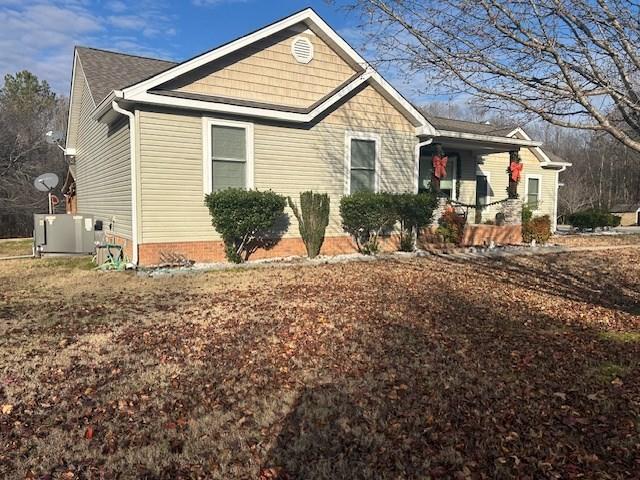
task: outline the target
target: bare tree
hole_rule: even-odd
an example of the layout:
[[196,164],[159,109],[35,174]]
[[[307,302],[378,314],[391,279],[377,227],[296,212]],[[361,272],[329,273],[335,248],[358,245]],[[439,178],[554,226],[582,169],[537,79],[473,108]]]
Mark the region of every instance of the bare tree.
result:
[[368,45],[376,45],[378,62],[391,62],[408,75],[421,76],[425,85],[423,94],[465,92],[486,108],[533,115],[556,126],[605,132],[630,149],[640,152],[640,4],[633,0],[386,0],[352,0],[352,6],[360,10],[369,27]]
[[58,97],[50,88],[46,81],[41,81],[27,70],[13,75],[5,75],[4,84],[0,90],[0,237],[29,234],[31,226],[31,215],[35,212],[44,210],[47,203],[46,196],[35,190],[32,183],[36,176],[51,170],[59,175],[64,175],[66,166],[60,149],[45,142],[45,134],[48,129],[63,130],[67,104],[66,99]]

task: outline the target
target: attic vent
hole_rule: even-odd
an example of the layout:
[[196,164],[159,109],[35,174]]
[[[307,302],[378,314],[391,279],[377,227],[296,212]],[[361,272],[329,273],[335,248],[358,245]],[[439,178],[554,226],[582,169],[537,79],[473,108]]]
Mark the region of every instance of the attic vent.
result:
[[305,37],[300,36],[293,39],[291,46],[292,54],[296,60],[300,63],[308,64],[313,58],[314,54],[313,44]]

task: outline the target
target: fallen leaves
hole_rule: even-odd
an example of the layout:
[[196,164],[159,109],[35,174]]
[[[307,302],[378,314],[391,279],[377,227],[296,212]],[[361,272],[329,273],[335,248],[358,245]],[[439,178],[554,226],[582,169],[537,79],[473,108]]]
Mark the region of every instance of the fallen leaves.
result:
[[[0,475],[34,470],[32,478],[113,478],[125,472],[141,478],[256,478],[263,480],[303,478],[514,478],[631,477],[638,470],[639,358],[640,253],[617,251],[615,256],[605,253],[468,261],[426,259],[220,273],[151,281],[124,275],[96,288],[91,271],[65,284],[75,292],[71,302],[65,289],[52,290],[51,298],[28,297],[45,274],[59,283],[57,271],[39,271],[40,277],[0,271],[0,281],[9,281],[3,293],[12,301],[12,317],[0,341],[0,356],[5,377],[0,386],[0,400],[12,410],[0,416],[0,430],[6,451],[0,459]],[[49,310],[61,314],[56,322],[40,312]]]

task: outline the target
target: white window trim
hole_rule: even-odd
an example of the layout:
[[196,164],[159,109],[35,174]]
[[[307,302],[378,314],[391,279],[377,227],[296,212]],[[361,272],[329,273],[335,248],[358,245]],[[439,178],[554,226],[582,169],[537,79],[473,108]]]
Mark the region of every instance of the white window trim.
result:
[[538,187],[537,198],[538,196],[537,208],[532,212],[535,214],[541,214],[540,207],[542,200],[542,175],[538,174],[525,174],[525,201],[528,205],[528,195],[529,179],[538,179]]
[[212,192],[212,186],[213,182],[212,175],[212,141],[211,134],[212,126],[226,126],[246,129],[246,153],[245,182],[247,190],[254,188],[254,123],[218,119],[209,117],[202,117],[203,139],[203,190],[204,194],[208,194]]
[[[491,185],[491,176],[490,172],[486,172],[482,170],[479,166],[477,166],[476,171],[476,176],[485,176],[487,179],[487,193],[486,197],[487,203],[491,203],[493,199],[491,193],[492,190]],[[477,186],[477,178],[476,180],[476,188]]]
[[345,159],[344,182],[344,189],[345,195],[350,195],[351,177],[351,141],[356,140],[375,141],[375,161],[374,184],[374,192],[380,192],[380,175],[381,153],[381,147],[382,143],[381,139],[381,135],[373,133],[359,132],[345,132]]

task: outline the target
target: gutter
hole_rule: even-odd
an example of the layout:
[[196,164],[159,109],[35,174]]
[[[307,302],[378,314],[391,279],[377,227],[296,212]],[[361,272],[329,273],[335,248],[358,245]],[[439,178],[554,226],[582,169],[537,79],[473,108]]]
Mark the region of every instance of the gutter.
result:
[[132,264],[138,265],[138,226],[137,195],[137,181],[136,140],[135,117],[134,113],[128,110],[121,108],[115,100],[112,100],[110,107],[115,111],[128,117],[129,118],[130,138],[131,190],[131,218],[132,240]]

